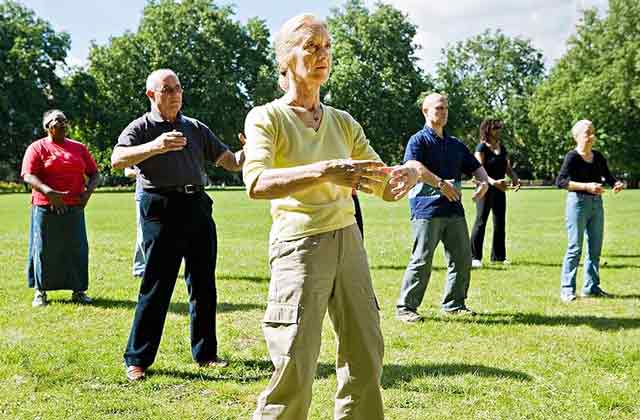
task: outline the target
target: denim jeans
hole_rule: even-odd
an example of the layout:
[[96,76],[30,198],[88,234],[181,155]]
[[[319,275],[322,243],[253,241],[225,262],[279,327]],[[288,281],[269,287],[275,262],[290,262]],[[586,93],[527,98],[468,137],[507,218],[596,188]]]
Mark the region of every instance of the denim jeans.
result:
[[142,277],[145,268],[146,262],[143,245],[143,237],[141,219],[140,205],[141,197],[142,193],[136,192],[135,196],[136,212],[136,241],[134,254],[133,267],[132,271],[134,276],[138,277]]
[[584,267],[584,284],[582,294],[595,294],[599,289],[600,278],[599,273],[599,260],[603,242],[604,220],[604,213],[602,200],[601,196],[594,196],[582,193],[569,192],[566,201],[566,214],[565,218],[568,236],[568,245],[562,268],[561,283],[561,295],[575,294],[577,271],[582,252],[583,238],[586,232],[587,244]]
[[471,257],[469,235],[467,225],[464,217],[437,217],[430,219],[413,219],[411,223],[414,234],[414,240],[413,251],[403,279],[399,298],[396,304],[397,308],[415,311],[422,302],[430,278],[434,251],[439,242],[443,243],[448,266],[447,277],[442,304],[442,310],[451,311],[464,308],[470,281]]

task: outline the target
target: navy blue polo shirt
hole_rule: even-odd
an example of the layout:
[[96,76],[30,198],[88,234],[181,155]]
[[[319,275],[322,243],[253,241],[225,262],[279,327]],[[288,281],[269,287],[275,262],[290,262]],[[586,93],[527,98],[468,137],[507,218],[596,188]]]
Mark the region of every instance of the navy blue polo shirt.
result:
[[[404,162],[411,160],[419,161],[430,171],[444,180],[454,180],[456,187],[460,189],[462,173],[470,175],[481,165],[465,145],[459,140],[450,136],[444,130],[444,138],[440,138],[432,128],[426,126],[410,138],[405,151]],[[425,183],[419,183],[408,193],[412,219],[430,219],[434,217],[444,217],[465,216],[461,201],[451,202],[435,188]]]
[[157,111],[152,110],[129,124],[119,136],[116,147],[137,146],[154,140],[163,133],[175,130],[182,132],[188,141],[185,148],[179,151],[174,151],[149,157],[136,165],[139,171],[137,178],[137,188],[143,189],[173,186],[200,185],[204,185],[204,165],[207,160],[215,163],[223,153],[230,149],[218,139],[208,127],[197,119],[186,117],[180,112],[174,122],[165,121]]

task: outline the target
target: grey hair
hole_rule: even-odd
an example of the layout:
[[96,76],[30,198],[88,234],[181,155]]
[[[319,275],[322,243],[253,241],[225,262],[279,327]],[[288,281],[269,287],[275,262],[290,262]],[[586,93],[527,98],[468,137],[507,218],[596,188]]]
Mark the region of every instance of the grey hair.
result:
[[282,25],[274,38],[274,49],[276,54],[276,58],[278,70],[278,83],[280,88],[285,92],[289,89],[287,74],[293,48],[297,46],[301,39],[308,31],[303,29],[310,23],[320,23],[326,29],[328,29],[326,23],[321,19],[310,13],[305,13],[293,17],[288,20]]
[[42,124],[45,131],[48,129],[48,125],[58,117],[61,116],[66,120],[66,116],[65,115],[61,110],[57,109],[53,109],[46,111],[43,115]]
[[146,91],[154,90],[158,81],[162,76],[169,75],[174,75],[178,80],[178,77],[173,70],[166,68],[158,69],[150,73],[146,80]]
[[579,135],[590,126],[593,125],[592,121],[584,119],[575,123],[571,130],[571,133],[575,141],[576,140],[577,140]]

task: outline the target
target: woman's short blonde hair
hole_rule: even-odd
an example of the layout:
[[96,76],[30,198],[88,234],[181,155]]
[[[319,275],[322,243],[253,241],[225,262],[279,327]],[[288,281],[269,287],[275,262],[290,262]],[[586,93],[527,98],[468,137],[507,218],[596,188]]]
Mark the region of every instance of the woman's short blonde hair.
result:
[[571,131],[574,140],[577,140],[579,135],[584,131],[588,129],[589,126],[593,125],[592,121],[584,119],[575,123]]
[[326,22],[312,14],[306,13],[292,17],[281,26],[274,39],[274,47],[278,69],[279,76],[278,81],[279,87],[285,92],[289,90],[287,74],[293,48],[297,46],[305,35],[309,33],[308,29],[312,23],[321,25],[327,30]]

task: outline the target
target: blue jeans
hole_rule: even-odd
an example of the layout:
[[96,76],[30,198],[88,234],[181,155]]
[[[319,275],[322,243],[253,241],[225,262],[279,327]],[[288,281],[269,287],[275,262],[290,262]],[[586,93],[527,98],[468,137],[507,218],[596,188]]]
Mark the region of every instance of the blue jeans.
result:
[[438,217],[430,219],[413,219],[411,223],[414,234],[413,252],[403,278],[399,299],[396,304],[398,309],[408,309],[414,311],[420,306],[430,279],[434,249],[441,240],[443,243],[448,266],[447,277],[442,304],[442,310],[447,311],[453,311],[464,308],[470,281],[471,258],[469,234],[466,222],[464,217]]
[[602,200],[601,196],[594,196],[582,193],[569,192],[566,201],[566,222],[568,237],[568,247],[563,263],[561,279],[561,295],[575,294],[577,270],[579,265],[582,251],[583,239],[585,232],[587,237],[587,244],[584,267],[584,284],[582,293],[587,295],[597,293],[600,284],[599,263],[603,241],[604,223],[604,213]]
[[146,264],[146,260],[144,252],[143,243],[143,238],[141,221],[140,204],[141,197],[142,193],[136,192],[135,196],[136,212],[136,242],[134,254],[133,267],[132,271],[134,276],[138,277],[142,277]]

